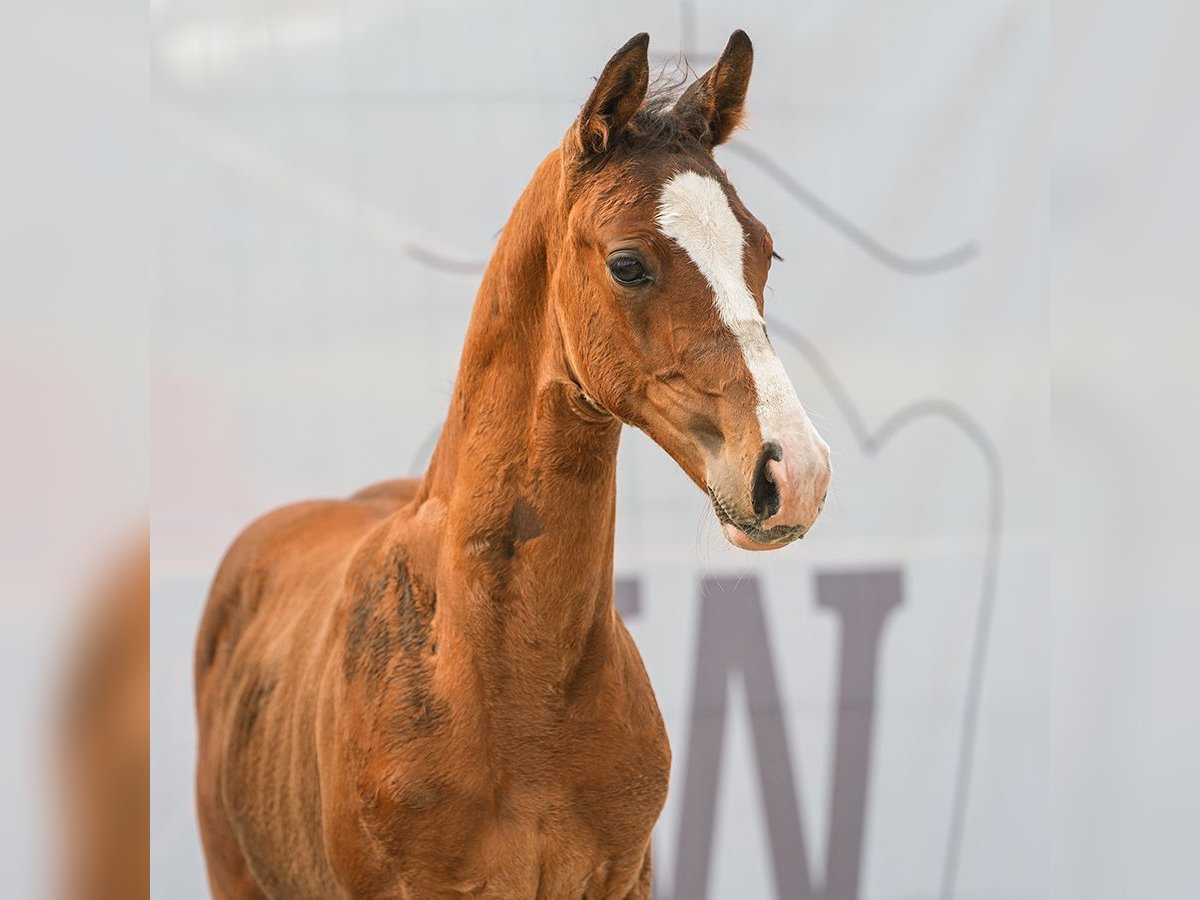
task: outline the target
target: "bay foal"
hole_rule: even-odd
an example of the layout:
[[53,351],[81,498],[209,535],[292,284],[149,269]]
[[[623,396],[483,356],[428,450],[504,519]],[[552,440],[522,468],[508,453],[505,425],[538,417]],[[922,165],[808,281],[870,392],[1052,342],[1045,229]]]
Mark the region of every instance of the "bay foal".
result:
[[423,479],[376,485],[345,501],[313,501],[277,510],[249,526],[230,549],[216,577],[200,631],[195,666],[199,726],[198,805],[211,889],[219,898],[647,898],[651,890],[650,837],[666,796],[670,756],[667,737],[641,658],[612,605],[615,466],[622,422],[646,431],[708,495],[730,541],[749,549],[777,548],[804,534],[820,511],[829,478],[828,449],[812,428],[769,342],[760,312],[773,247],[768,232],[744,207],[710,154],[740,121],[753,58],[749,38],[737,31],[716,65],[673,102],[648,96],[647,35],[636,36],[611,59],[563,143],[542,162],[511,214],[479,289],[443,434]]

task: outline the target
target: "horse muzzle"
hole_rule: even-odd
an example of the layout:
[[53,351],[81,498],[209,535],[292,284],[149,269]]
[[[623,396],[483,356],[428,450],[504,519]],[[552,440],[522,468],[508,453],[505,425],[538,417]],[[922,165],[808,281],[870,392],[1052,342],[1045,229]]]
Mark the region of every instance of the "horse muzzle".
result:
[[805,536],[811,529],[824,506],[831,475],[828,445],[813,433],[806,440],[797,442],[766,441],[761,445],[748,477],[727,470],[722,478],[719,470],[709,482],[708,489],[715,512],[727,538],[734,545],[747,550],[764,550],[777,549]]

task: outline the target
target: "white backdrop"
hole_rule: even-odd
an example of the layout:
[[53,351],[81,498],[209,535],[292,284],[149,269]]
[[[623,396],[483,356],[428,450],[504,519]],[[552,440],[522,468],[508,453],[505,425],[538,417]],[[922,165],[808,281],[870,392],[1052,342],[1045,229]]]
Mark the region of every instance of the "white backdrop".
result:
[[152,5],[152,65],[161,135],[157,157],[157,317],[153,364],[152,862],[156,898],[207,897],[192,805],[191,643],[208,583],[224,547],[248,520],[269,507],[308,496],[346,494],[373,480],[420,471],[444,411],[481,263],[534,166],[561,137],[612,50],[643,29],[659,63],[680,53],[704,70],[735,27],[746,28],[757,50],[748,127],[718,156],[748,207],[771,228],[785,263],[775,265],[766,302],[781,356],[836,460],[830,502],[812,536],[779,554],[745,554],[724,544],[706,501],[652,442],[627,429],[619,461],[617,570],[628,621],[650,671],[675,749],[671,794],[656,836],[659,895],[680,900],[819,896],[829,900],[1010,900],[1048,897],[1047,550],[1042,526],[1049,401],[1046,329],[1045,11],[1033,2],[678,2],[292,2],[160,0]]

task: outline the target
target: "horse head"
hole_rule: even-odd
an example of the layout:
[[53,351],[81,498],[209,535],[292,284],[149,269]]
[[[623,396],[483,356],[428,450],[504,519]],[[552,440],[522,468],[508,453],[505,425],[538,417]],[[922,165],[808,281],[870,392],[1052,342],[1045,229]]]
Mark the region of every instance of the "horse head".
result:
[[742,119],[752,63],[752,45],[744,32],[737,31],[714,66],[684,91],[649,92],[648,35],[635,36],[611,58],[562,143],[558,250],[549,261],[551,294],[565,367],[592,406],[646,432],[708,494],[728,540],[745,549],[774,549],[806,535],[821,511],[830,479],[829,449],[811,423],[771,343],[763,316],[764,292],[774,254],[771,233],[748,210],[713,157],[713,149],[728,139]]

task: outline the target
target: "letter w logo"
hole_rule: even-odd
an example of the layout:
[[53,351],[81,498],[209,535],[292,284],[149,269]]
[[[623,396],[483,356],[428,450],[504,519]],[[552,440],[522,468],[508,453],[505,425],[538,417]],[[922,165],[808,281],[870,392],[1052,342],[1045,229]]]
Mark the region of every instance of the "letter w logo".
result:
[[841,643],[834,768],[824,885],[814,884],[774,667],[758,584],[754,578],[706,578],[701,585],[701,617],[678,850],[674,882],[673,900],[706,900],[730,676],[739,671],[746,690],[762,801],[764,806],[778,896],[792,900],[857,900],[874,719],[874,691],[880,638],[887,616],[903,602],[900,571],[886,570],[817,575],[818,604],[840,618]]

